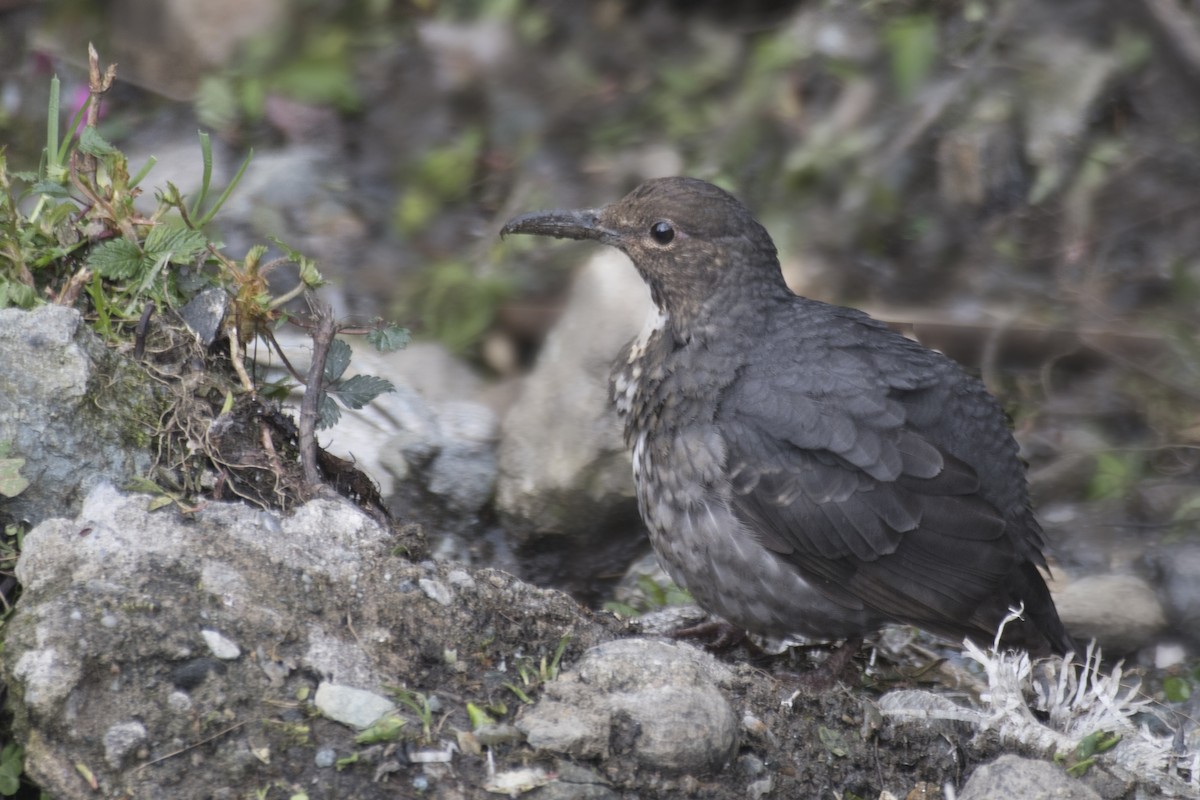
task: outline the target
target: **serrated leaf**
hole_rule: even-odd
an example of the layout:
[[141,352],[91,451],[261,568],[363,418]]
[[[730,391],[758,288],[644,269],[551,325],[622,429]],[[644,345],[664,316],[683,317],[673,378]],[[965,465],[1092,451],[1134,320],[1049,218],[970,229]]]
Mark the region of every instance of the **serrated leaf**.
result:
[[79,150],[87,154],[100,157],[112,155],[119,152],[115,147],[101,136],[94,127],[89,125],[84,128],[80,136]]
[[107,241],[92,249],[87,258],[86,262],[89,269],[103,277],[112,280],[126,279],[141,272],[144,256],[141,249],[135,242],[122,238]]
[[356,409],[361,408],[383,393],[395,391],[393,384],[385,379],[369,375],[356,375],[352,377],[328,387],[328,391],[336,396],[338,400],[349,408]]
[[336,402],[327,393],[322,393],[318,408],[318,415],[317,428],[321,430],[330,428],[337,424],[341,415],[341,411]]
[[369,343],[381,352],[392,352],[406,347],[411,339],[410,331],[390,322],[386,327],[374,329],[367,334],[366,338]]
[[351,348],[344,340],[334,339],[331,343],[324,367],[324,380],[328,384],[338,380],[349,365],[352,354]]
[[32,193],[60,198],[65,198],[69,197],[69,193],[66,187],[53,181],[37,181],[31,188]]
[[293,262],[298,263],[305,258],[304,254],[288,245],[277,237],[271,236],[266,237],[281,250],[285,258]]
[[147,258],[156,261],[166,255],[172,263],[185,264],[194,260],[207,247],[207,239],[201,231],[191,229],[179,223],[160,223],[151,229],[145,240],[144,246]]
[[308,258],[302,258],[299,262],[299,276],[302,282],[307,286],[314,289],[323,286],[325,282],[324,278],[317,268],[316,262]]
[[38,301],[37,291],[32,287],[18,283],[6,282],[0,284],[0,309],[12,306],[25,309],[31,309]]

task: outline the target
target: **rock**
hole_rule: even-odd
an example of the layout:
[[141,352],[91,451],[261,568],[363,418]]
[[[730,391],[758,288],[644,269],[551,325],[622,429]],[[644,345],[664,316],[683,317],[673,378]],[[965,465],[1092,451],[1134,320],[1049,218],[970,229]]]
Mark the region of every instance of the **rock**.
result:
[[[394,495],[403,482],[413,480],[434,496],[452,516],[472,518],[490,501],[496,480],[499,425],[495,411],[475,399],[482,391],[482,382],[468,367],[438,344],[420,344],[390,353],[381,353],[361,342],[353,342],[354,352],[347,375],[368,374],[391,381],[396,391],[381,394],[361,410],[343,410],[339,423],[321,435],[330,453],[353,462],[379,484],[380,494],[386,499]],[[276,335],[296,370],[306,371],[310,365],[311,343],[300,335]]]
[[[495,504],[502,522],[521,546],[544,540],[538,548],[560,553],[561,565],[544,567],[551,581],[580,569],[592,574],[623,571],[628,553],[610,559],[605,552],[623,548],[640,537],[630,460],[619,423],[608,397],[608,376],[611,363],[625,343],[634,337],[652,309],[646,288],[624,255],[604,250],[591,259],[577,277],[563,315],[545,341],[535,368],[525,380],[520,397],[502,422]],[[587,552],[586,560],[575,556]]]
[[[28,312],[12,308],[0,310],[0,443],[9,443],[7,457],[26,460],[20,471],[30,485],[14,498],[5,500],[0,517],[10,522],[23,521],[35,525],[51,514],[75,514],[86,491],[102,481],[125,483],[149,470],[152,458],[148,449],[139,446],[148,431],[158,425],[162,402],[141,369],[112,352],[82,323],[78,311],[50,304]],[[104,397],[95,395],[97,386],[107,386]]]
[[142,723],[135,721],[113,724],[105,733],[103,737],[105,756],[105,760],[112,769],[120,769],[128,754],[146,739],[147,732],[145,727]]
[[[13,738],[26,749],[26,774],[59,800],[98,797],[74,768],[86,763],[104,796],[159,797],[241,797],[247,785],[266,786],[285,773],[315,796],[395,797],[397,784],[375,783],[376,770],[409,770],[404,780],[441,781],[443,796],[482,797],[482,755],[444,754],[453,760],[476,758],[461,776],[386,760],[368,765],[367,747],[354,743],[355,729],[394,706],[386,699],[389,686],[403,686],[440,702],[437,713],[448,729],[470,730],[464,697],[474,699],[486,673],[522,652],[548,658],[569,634],[568,661],[599,641],[603,630],[561,593],[531,587],[502,572],[412,563],[392,554],[392,534],[344,501],[316,500],[283,517],[243,505],[212,502],[185,515],[171,507],[148,513],[149,496],[125,495],[105,483],[90,491],[77,517],[48,519],[26,534],[16,571],[24,590],[5,626],[0,673],[14,717]],[[363,764],[336,771],[324,767],[328,752],[363,755]],[[493,754],[499,771],[522,767],[522,757],[513,748]],[[432,600],[420,587],[422,580],[442,586],[450,595]]]
[[122,78],[136,80],[139,84],[152,86],[156,91],[178,100],[191,99],[200,77],[224,66],[246,40],[267,35],[281,24],[287,7],[282,0],[248,3],[231,0],[215,0],[211,3],[197,4],[182,0],[120,0],[111,6],[113,46],[116,52],[107,54],[122,64]]
[[454,402],[442,405],[438,410],[439,433],[441,437],[437,453],[428,466],[426,484],[430,492],[444,499],[452,510],[465,514],[478,513],[491,498],[497,477],[497,455],[498,421],[491,409],[481,404],[472,402]]
[[367,728],[382,717],[396,709],[396,705],[386,698],[372,692],[347,686],[323,682],[317,688],[314,698],[314,704],[318,710],[328,718],[361,730]]
[[1072,635],[1082,643],[1094,637],[1109,655],[1132,652],[1152,642],[1165,627],[1166,621],[1163,608],[1154,591],[1142,578],[1132,575],[1109,574],[1089,576],[1068,582],[1061,588],[1055,587],[1054,598],[1061,618]]
[[221,332],[230,303],[230,296],[223,288],[213,287],[201,291],[179,310],[180,317],[205,348],[211,346]]
[[1166,605],[1166,615],[1174,633],[1182,637],[1194,647],[1200,648],[1200,545],[1190,542],[1177,542],[1164,546],[1150,557],[1159,574],[1160,595]]
[[1068,775],[1062,768],[1046,762],[1023,758],[1013,755],[1003,755],[992,762],[978,767],[968,780],[958,795],[959,800],[992,800],[996,798],[1021,798],[1025,800],[1101,800],[1101,796],[1081,781]]
[[229,660],[240,658],[241,651],[237,644],[219,633],[211,630],[202,630],[201,634],[211,653],[218,659]]
[[517,722],[532,747],[589,758],[627,754],[643,765],[678,773],[703,773],[721,768],[734,755],[740,721],[719,687],[733,682],[733,673],[707,653],[691,647],[646,639],[626,639],[609,642],[588,651],[578,665],[547,686],[545,696]]

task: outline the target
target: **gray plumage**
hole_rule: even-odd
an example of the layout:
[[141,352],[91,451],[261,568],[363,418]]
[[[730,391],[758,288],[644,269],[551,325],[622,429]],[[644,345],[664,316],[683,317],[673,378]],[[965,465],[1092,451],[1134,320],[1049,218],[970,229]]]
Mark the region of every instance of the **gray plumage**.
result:
[[1008,608],[1023,602],[1027,621],[1009,627],[1007,641],[1040,653],[1072,649],[1038,568],[1044,566],[1042,534],[1029,506],[1024,472],[1003,411],[982,384],[949,359],[888,329],[862,312],[796,296],[785,286],[771,237],[736,198],[711,184],[687,178],[649,180],[620,201],[599,210],[536,212],[511,220],[502,231],[595,240],[626,251],[645,280],[659,312],[657,323],[627,347],[613,368],[612,393],[632,448],[639,507],[664,568],[708,610],[752,632],[838,638],[860,635],[888,621],[908,622],[945,636],[989,641]]

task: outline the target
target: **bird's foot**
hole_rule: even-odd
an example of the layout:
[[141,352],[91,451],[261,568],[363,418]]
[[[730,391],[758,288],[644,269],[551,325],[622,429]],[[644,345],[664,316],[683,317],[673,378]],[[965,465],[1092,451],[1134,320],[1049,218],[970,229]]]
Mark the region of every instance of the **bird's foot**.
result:
[[762,651],[749,637],[746,631],[722,620],[712,620],[693,625],[679,628],[671,632],[670,637],[677,639],[689,639],[697,641],[709,652],[724,652],[743,644],[753,655]]
[[788,673],[788,678],[796,687],[796,694],[806,694],[813,695],[826,692],[836,687],[840,681],[853,681],[854,677],[847,672],[863,642],[862,638],[852,638],[833,649],[827,658],[807,673]]

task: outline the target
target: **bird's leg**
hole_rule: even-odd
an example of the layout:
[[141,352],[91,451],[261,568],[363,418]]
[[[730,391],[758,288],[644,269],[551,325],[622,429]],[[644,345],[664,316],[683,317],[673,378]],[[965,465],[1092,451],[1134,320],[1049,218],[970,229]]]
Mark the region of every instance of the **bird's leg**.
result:
[[845,673],[863,643],[861,636],[846,640],[832,651],[826,659],[810,671],[802,674],[788,673],[797,685],[797,693],[813,694],[828,691],[836,686],[838,682],[848,677]]
[[761,653],[761,649],[750,640],[746,631],[723,620],[718,619],[676,629],[669,634],[674,639],[691,639],[701,642],[706,650],[713,652],[727,651],[739,645],[744,645],[753,654]]

